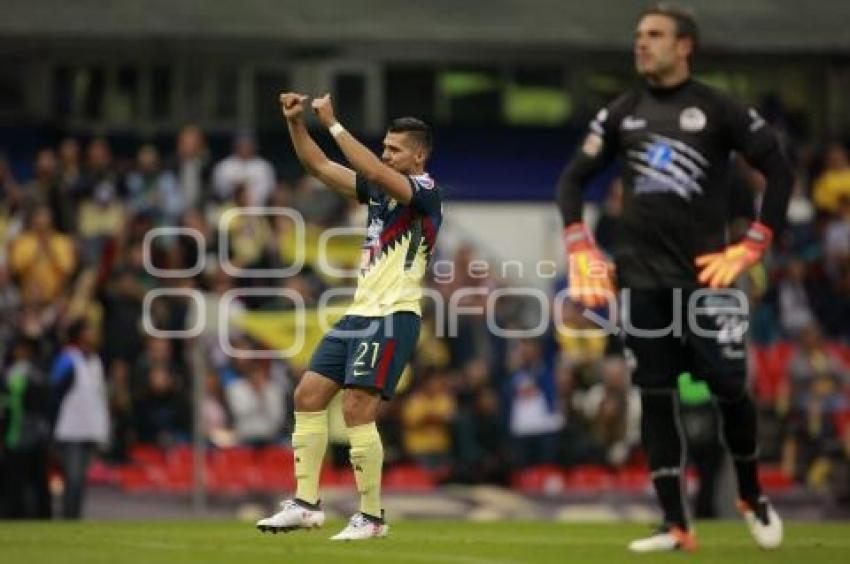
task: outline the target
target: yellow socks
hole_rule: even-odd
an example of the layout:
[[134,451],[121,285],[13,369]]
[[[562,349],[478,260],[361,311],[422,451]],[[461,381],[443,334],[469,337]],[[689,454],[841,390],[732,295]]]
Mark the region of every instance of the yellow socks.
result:
[[327,410],[315,412],[295,412],[295,427],[292,439],[295,458],[295,475],[297,483],[296,498],[311,504],[316,504],[318,500],[319,480],[323,457],[326,451],[328,439],[328,417]]
[[375,422],[348,428],[348,432],[350,443],[350,459],[354,469],[357,488],[361,496],[360,512],[376,517],[382,516],[380,496],[381,477],[383,462],[383,449],[380,437]]
[[[311,504],[316,504],[319,498],[318,493],[320,472],[328,440],[328,412],[324,410],[319,412],[295,412],[295,429],[292,442],[295,453],[295,476],[297,481],[296,498]],[[383,462],[383,448],[376,424],[372,423],[347,428],[350,445],[350,459],[355,472],[357,488],[361,496],[360,512],[376,517],[381,517],[382,511],[380,496],[381,479]]]

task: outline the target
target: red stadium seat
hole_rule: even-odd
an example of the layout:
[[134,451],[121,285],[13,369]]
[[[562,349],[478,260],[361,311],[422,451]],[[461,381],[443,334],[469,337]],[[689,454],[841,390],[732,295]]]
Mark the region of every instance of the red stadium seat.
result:
[[174,469],[169,469],[166,473],[162,482],[159,486],[159,490],[169,493],[184,494],[191,491],[194,479],[193,473]]
[[759,403],[770,404],[774,402],[778,391],[772,381],[772,376],[771,369],[769,365],[769,356],[767,347],[753,346],[751,350],[754,370],[754,391],[756,398]]
[[320,484],[322,487],[335,488],[350,488],[355,486],[355,480],[353,471],[350,467],[336,468],[330,465],[325,465],[322,469],[320,477]]
[[786,491],[794,487],[794,483],[793,478],[785,474],[781,468],[773,466],[766,466],[762,465],[759,469],[759,479],[761,484],[765,491],[774,493]]
[[157,488],[145,468],[133,466],[128,466],[117,469],[116,473],[118,478],[118,482],[120,486],[124,491],[137,493],[154,491]]
[[92,462],[88,469],[86,481],[90,484],[105,485],[113,484],[117,481],[117,477],[113,469],[109,466],[98,460]]
[[429,491],[435,488],[435,478],[428,470],[414,465],[398,465],[390,468],[385,471],[383,479],[383,487],[388,490],[405,491]]
[[263,491],[272,492],[289,491],[295,489],[294,466],[294,459],[293,452],[289,449],[281,447],[266,447],[257,453],[258,470],[260,482],[258,488]]
[[840,343],[833,342],[826,345],[827,350],[838,358],[844,366],[845,368],[850,369],[850,346]]
[[165,462],[167,466],[187,467],[191,468],[194,461],[194,453],[192,447],[189,445],[179,445],[168,450],[165,456]]
[[754,356],[756,367],[756,395],[761,401],[771,403],[775,401],[782,386],[787,380],[787,368],[796,348],[793,342],[781,342],[767,347],[757,347]]
[[780,342],[773,345],[770,352],[771,360],[770,360],[772,369],[777,373],[777,377],[781,382],[785,379],[787,371],[788,365],[796,349],[795,343],[791,342]]
[[294,454],[291,448],[279,446],[269,446],[258,450],[256,454],[259,460],[263,462],[276,463],[283,466],[292,467],[294,460]]
[[622,468],[618,471],[615,477],[615,481],[617,488],[628,491],[643,491],[651,486],[651,482],[648,470],[642,467],[636,467],[631,466]]
[[567,476],[564,469],[558,466],[548,465],[540,465],[515,472],[512,476],[511,482],[513,488],[528,493],[549,493],[551,494],[563,492],[567,487]]
[[265,492],[274,493],[294,490],[296,484],[294,475],[292,471],[286,471],[276,466],[262,465],[259,468],[260,483],[257,489]]
[[[162,477],[157,482],[161,491],[172,493],[187,493],[191,490],[194,479],[194,453],[191,445],[178,445],[168,450],[165,454],[165,464],[161,467]],[[149,471],[155,472],[161,469],[155,467],[148,467]]]
[[223,493],[230,493],[235,494],[259,490],[261,483],[261,476],[258,459],[254,450],[241,447],[214,450],[209,458],[208,469],[217,485],[217,489]]
[[838,436],[841,437],[845,436],[848,433],[850,433],[850,411],[843,411],[838,413],[834,414],[833,418],[833,422],[835,426]]
[[568,472],[567,477],[567,487],[581,491],[596,491],[611,487],[614,482],[614,478],[611,472],[605,467],[592,465],[584,465],[576,467]]
[[153,445],[138,444],[131,447],[128,453],[129,458],[132,462],[142,464],[164,464],[165,458],[165,454],[163,450]]

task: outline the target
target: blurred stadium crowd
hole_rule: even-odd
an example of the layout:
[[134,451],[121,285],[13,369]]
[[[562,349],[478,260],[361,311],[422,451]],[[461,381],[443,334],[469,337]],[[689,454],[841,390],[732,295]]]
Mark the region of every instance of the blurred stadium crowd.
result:
[[[353,280],[330,278],[308,265],[298,274],[281,279],[233,278],[212,258],[198,275],[176,278],[156,277],[145,266],[144,237],[153,227],[182,226],[200,233],[208,252],[214,253],[222,236],[229,238],[229,261],[238,268],[279,268],[292,262],[293,228],[289,217],[241,215],[222,234],[218,220],[226,209],[263,205],[292,207],[306,219],[308,239],[332,226],[363,225],[363,212],[307,177],[292,183],[280,180],[250,134],[235,134],[231,155],[215,160],[200,129],[188,125],[178,133],[173,154],[162,154],[155,145],[140,145],[134,159],[115,158],[107,138],[67,139],[37,152],[31,178],[14,178],[11,164],[0,158],[0,352],[3,484],[7,515],[19,513],[22,475],[46,477],[52,447],[66,475],[85,473],[91,454],[115,467],[139,461],[134,453],[185,447],[192,435],[192,346],[202,347],[204,385],[201,414],[203,433],[210,448],[250,447],[260,449],[287,443],[292,426],[292,393],[304,362],[231,358],[218,340],[219,300],[231,288],[278,286],[296,291],[312,307],[326,288],[353,285]],[[491,334],[480,316],[461,316],[456,338],[437,337],[436,316],[427,310],[421,340],[407,385],[384,410],[380,423],[389,465],[405,465],[425,472],[437,482],[520,484],[528,468],[553,467],[640,468],[638,395],[630,388],[628,360],[603,337],[573,337],[553,330],[541,339],[504,339]],[[751,271],[742,285],[753,300],[751,335],[752,385],[761,408],[762,457],[794,481],[850,499],[850,161],[846,146],[796,148],[799,181],[788,213],[789,225],[767,265]],[[695,384],[683,380],[686,431],[699,464],[719,465],[715,416]],[[238,320],[242,315],[286,309],[278,298],[242,295],[225,314],[234,348],[270,348],[275,342],[273,328],[257,331]],[[431,279],[431,286],[446,297],[461,287],[497,288],[511,281],[473,275],[477,249],[470,243],[453,251],[454,279]],[[199,248],[192,236],[159,236],[151,245],[151,263],[161,269],[188,269],[199,262]],[[193,327],[203,307],[207,323],[197,340],[148,336],[141,321],[145,294],[156,287],[200,291],[201,305],[183,295],[163,295],[151,304],[153,326],[166,332]],[[600,208],[597,237],[604,246],[615,245],[620,202],[616,185]],[[502,328],[523,325],[522,303],[508,303],[497,311]],[[68,395],[68,363],[88,384],[87,398]],[[569,326],[584,328],[589,322],[568,302],[563,315]],[[357,264],[358,250],[356,241],[338,251],[344,263]],[[335,449],[334,465],[347,467],[343,449]],[[463,305],[481,305],[487,296],[469,295]],[[759,175],[745,170],[746,182],[759,189]],[[70,517],[80,510],[72,498],[63,509]],[[109,421],[91,417],[102,409]]]

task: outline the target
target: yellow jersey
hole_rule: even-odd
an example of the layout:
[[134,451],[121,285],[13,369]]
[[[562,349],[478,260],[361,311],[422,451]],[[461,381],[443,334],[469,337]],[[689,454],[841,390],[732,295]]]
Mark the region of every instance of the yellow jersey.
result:
[[382,317],[395,312],[406,311],[421,315],[422,280],[433,252],[442,217],[440,189],[427,173],[408,177],[413,193],[408,205],[401,204],[358,175],[356,181],[357,201],[368,206],[368,226],[361,253],[361,262],[355,296],[346,314],[368,317]]

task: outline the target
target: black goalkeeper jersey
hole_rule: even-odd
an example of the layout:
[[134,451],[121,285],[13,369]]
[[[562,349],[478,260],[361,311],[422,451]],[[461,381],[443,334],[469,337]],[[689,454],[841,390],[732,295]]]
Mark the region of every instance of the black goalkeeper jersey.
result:
[[732,153],[737,152],[767,176],[768,184],[759,219],[775,231],[781,227],[793,180],[788,164],[780,149],[777,136],[754,109],[741,106],[724,93],[693,80],[688,80],[681,85],[667,89],[641,88],[625,94],[598,112],[582,145],[559,181],[558,199],[565,225],[581,220],[582,190],[592,176],[616,158],[621,159],[624,190],[622,239],[617,246],[615,259],[619,285],[632,288],[689,287],[697,285],[694,258],[704,252],[717,250],[726,244],[726,225],[732,213],[729,202],[734,201],[732,174]]

